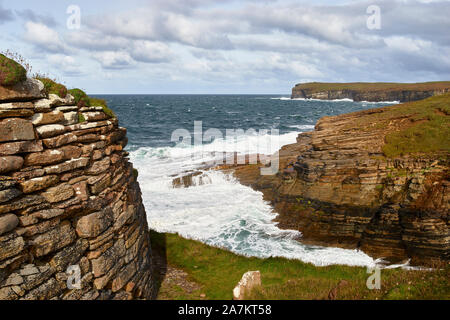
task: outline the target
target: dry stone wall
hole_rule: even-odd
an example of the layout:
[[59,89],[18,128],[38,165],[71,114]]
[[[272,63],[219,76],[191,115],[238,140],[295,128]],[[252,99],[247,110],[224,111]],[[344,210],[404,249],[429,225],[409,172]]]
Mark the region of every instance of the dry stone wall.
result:
[[127,152],[123,150],[127,143],[126,130],[118,126],[118,120],[105,114],[102,107],[77,107],[71,94],[63,99],[55,95],[46,95],[41,81],[29,80],[12,88],[0,87],[0,299],[146,299],[152,296],[151,254],[145,210],[142,204],[140,191],[132,166],[127,159]]

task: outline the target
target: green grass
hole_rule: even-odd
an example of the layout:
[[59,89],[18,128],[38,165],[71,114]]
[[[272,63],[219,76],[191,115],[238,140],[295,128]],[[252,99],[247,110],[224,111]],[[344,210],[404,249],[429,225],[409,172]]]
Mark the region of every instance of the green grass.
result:
[[401,155],[419,153],[450,152],[450,93],[445,95],[437,96],[420,101],[404,104],[398,107],[394,107],[389,111],[394,117],[407,116],[411,119],[412,125],[405,129],[390,133],[386,137],[386,142],[383,148],[384,154],[388,157],[393,157]]
[[116,116],[113,111],[109,108],[108,107],[106,101],[103,99],[93,98],[88,96],[83,90],[76,88],[68,91],[68,93],[72,95],[75,99],[75,103],[78,107],[82,108],[83,107],[88,107],[92,106],[95,107],[97,106],[102,107],[104,113],[110,117],[111,118],[116,118]]
[[245,272],[259,270],[262,277],[262,286],[254,290],[248,298],[253,299],[326,299],[330,290],[336,286],[340,280],[346,280],[349,284],[340,290],[338,299],[450,299],[449,272],[449,266],[440,271],[409,271],[398,269],[381,271],[382,290],[370,290],[365,286],[368,276],[366,268],[343,266],[318,267],[296,260],[291,260],[280,258],[259,259],[240,256],[225,250],[208,246],[199,242],[185,239],[173,234],[159,234],[151,232],[153,250],[165,250],[168,264],[174,267],[182,269],[187,272],[191,280],[199,284],[209,299],[232,299],[232,290]]
[[27,72],[25,68],[15,61],[6,57],[6,56],[0,53],[0,85],[5,86],[12,86],[27,79],[26,78]]
[[347,129],[351,129],[365,132],[380,131],[386,134],[383,149],[384,156],[391,158],[411,154],[423,154],[427,153],[440,154],[444,154],[450,152],[450,93],[445,94],[431,97],[423,100],[386,107],[357,112],[353,113],[359,116],[353,122],[347,125]]
[[104,99],[92,98],[90,96],[89,101],[90,99],[90,105],[93,106],[100,106],[103,108],[103,112],[107,115],[112,118],[116,118],[116,116],[113,111],[109,108],[108,107],[106,102]]
[[82,113],[78,113],[78,122],[81,123],[85,122],[86,120],[83,114]]
[[90,100],[88,96],[83,90],[76,88],[70,90],[67,92],[73,96],[75,100],[75,104],[79,106],[77,107],[86,107],[90,106]]
[[331,91],[349,90],[370,91],[392,91],[415,90],[419,91],[434,90],[438,90],[450,88],[450,81],[442,81],[440,82],[410,83],[383,83],[379,82],[375,83],[366,83],[362,82],[350,83],[327,83],[315,82],[299,84],[295,85],[295,89],[311,90],[312,92]]
[[47,78],[38,78],[40,77],[36,78],[36,79],[41,81],[44,85],[44,89],[47,94],[55,94],[62,98],[65,98],[68,92],[67,88],[63,85],[54,81],[54,80]]

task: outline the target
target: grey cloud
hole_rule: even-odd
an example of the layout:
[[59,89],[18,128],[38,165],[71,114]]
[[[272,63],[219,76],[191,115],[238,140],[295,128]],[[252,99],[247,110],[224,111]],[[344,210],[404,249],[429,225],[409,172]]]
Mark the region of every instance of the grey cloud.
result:
[[49,15],[41,14],[35,12],[29,9],[24,9],[26,10],[15,11],[16,15],[20,17],[26,21],[32,21],[32,22],[44,24],[50,27],[54,27],[57,25],[56,21],[53,17]]
[[0,24],[10,21],[14,20],[14,16],[13,12],[9,9],[7,9],[3,8],[1,1],[0,3]]
[[112,70],[116,70],[132,68],[135,62],[130,55],[126,52],[120,51],[122,52],[116,51],[106,51],[102,52],[98,52],[93,54],[94,59],[95,59],[101,64],[102,68]]

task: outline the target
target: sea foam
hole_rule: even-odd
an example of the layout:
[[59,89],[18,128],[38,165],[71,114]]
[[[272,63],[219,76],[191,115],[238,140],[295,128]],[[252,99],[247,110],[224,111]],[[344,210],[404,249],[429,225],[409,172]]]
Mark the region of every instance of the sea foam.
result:
[[[282,257],[304,261],[319,266],[338,264],[357,266],[374,266],[374,260],[361,251],[305,245],[298,241],[301,237],[301,233],[297,231],[279,229],[273,220],[276,216],[271,206],[263,200],[263,194],[241,184],[231,175],[218,171],[200,169],[206,160],[215,160],[217,152],[233,150],[240,153],[255,152],[265,153],[258,145],[265,146],[264,141],[271,135],[239,136],[233,145],[220,139],[206,146],[183,146],[159,148],[144,147],[132,152],[130,156],[135,166],[139,171],[139,180],[147,213],[150,228],[159,232],[177,233],[186,238],[198,240],[210,245],[224,248],[241,255],[260,257]],[[172,180],[187,171],[202,170],[207,183],[202,184],[198,183],[189,188],[173,188]],[[295,142],[298,132],[292,132],[278,137],[279,146]]]

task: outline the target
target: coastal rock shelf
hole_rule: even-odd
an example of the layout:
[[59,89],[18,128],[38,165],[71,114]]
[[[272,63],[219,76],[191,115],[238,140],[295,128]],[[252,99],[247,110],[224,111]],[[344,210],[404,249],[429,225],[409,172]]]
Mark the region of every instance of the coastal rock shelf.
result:
[[[140,189],[124,148],[127,144],[126,129],[118,127],[118,120],[102,111],[102,107],[85,107],[75,105],[73,96],[68,94],[64,99],[52,94],[45,94],[43,84],[36,80],[28,80],[11,88],[0,87],[0,299],[151,299],[153,287],[151,268],[150,242],[145,210],[142,204]],[[67,284],[71,269],[80,271],[80,280],[73,289]]]
[[426,83],[396,84],[398,83],[309,83],[297,84],[292,90],[292,99],[296,99],[300,98],[305,99],[333,100],[344,99],[349,99],[358,102],[364,101],[371,102],[393,101],[406,102],[420,100],[433,96],[450,92],[450,82],[430,82]]
[[[299,134],[297,143],[285,146],[280,151],[280,172],[275,176],[260,176],[258,166],[240,166],[233,169],[241,182],[263,192],[266,200],[271,201],[278,215],[277,220],[281,228],[298,230],[302,232],[302,242],[309,244],[361,249],[375,258],[384,258],[392,262],[399,262],[410,258],[414,265],[432,265],[439,261],[450,261],[450,243],[449,220],[450,196],[448,134],[441,131],[444,149],[426,152],[427,145],[417,146],[419,152],[423,147],[423,152],[408,153],[386,156],[386,152],[390,135],[410,129],[414,126],[428,123],[427,117],[435,116],[444,126],[448,126],[448,105],[450,94],[412,103],[323,118],[317,123],[315,131]],[[422,119],[416,115],[421,110],[429,115]],[[425,132],[421,139],[427,139]]]

